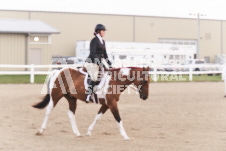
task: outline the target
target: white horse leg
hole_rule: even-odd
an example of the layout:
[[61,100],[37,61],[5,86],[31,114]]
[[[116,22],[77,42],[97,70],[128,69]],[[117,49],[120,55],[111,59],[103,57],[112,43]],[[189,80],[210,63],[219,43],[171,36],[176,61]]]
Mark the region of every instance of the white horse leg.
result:
[[124,129],[123,124],[120,117],[119,110],[118,109],[116,100],[114,100],[109,103],[109,107],[111,111],[114,116],[115,120],[116,120],[119,127],[120,133],[123,137],[125,140],[129,140],[130,139],[127,135]]
[[53,108],[53,102],[51,97],[50,100],[50,101],[46,109],[45,117],[43,122],[41,128],[37,134],[38,135],[42,135],[44,131],[46,128],[47,123],[48,119],[49,116]]
[[70,110],[68,110],[68,114],[72,128],[74,134],[75,133],[77,136],[81,136],[79,130],[78,130],[75,118],[75,114]]
[[89,126],[88,131],[86,135],[89,136],[91,136],[91,132],[93,129],[98,120],[100,120],[103,114],[102,113],[101,111],[99,114],[97,114],[92,124]]
[[130,139],[127,135],[124,129],[122,121],[118,122],[120,123],[117,122],[117,123],[119,127],[120,133],[123,137],[125,140],[130,140]]

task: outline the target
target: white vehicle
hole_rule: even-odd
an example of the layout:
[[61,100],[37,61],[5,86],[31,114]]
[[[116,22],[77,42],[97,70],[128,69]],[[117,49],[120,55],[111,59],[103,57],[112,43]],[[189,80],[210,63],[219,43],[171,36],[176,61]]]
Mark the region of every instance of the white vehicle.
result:
[[[107,41],[106,43],[106,47],[109,59],[113,62],[115,60],[117,66],[123,65],[124,66],[128,61],[133,63],[136,62],[136,64],[145,64],[142,62],[147,61],[154,64],[180,64],[184,61],[188,59],[193,59],[196,52],[196,46],[194,45],[180,45],[161,43],[152,43],[130,42],[119,42]],[[76,44],[76,48],[75,53],[77,57],[86,57],[88,56],[90,51],[89,52],[90,41],[77,41]],[[123,64],[121,63],[119,62],[123,62]]]
[[[182,63],[182,65],[192,65],[196,67],[192,69],[194,70],[192,71],[206,71],[206,68],[205,68],[200,65],[205,65],[206,64],[205,60],[201,59],[189,59],[191,60],[187,60]],[[189,68],[182,68],[182,71],[189,71]]]
[[[215,65],[213,64],[206,63],[204,59],[191,59],[189,60],[183,61],[185,62],[181,64],[184,65],[190,65],[194,66],[193,71],[218,71],[219,69],[215,67],[203,67],[203,65]],[[182,71],[189,71],[189,68],[182,68]],[[212,74],[207,74],[210,75],[214,75]]]

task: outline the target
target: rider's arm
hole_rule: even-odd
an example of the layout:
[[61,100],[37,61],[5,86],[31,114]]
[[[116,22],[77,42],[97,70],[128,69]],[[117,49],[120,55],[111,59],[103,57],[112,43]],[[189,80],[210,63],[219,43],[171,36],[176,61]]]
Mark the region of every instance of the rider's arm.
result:
[[[112,64],[113,63],[111,63],[106,52],[106,48],[105,47],[104,54],[104,59],[106,60],[110,67]],[[104,43],[105,45],[105,42]]]
[[90,52],[92,57],[94,58],[98,58],[96,50],[97,46],[97,41],[94,39],[93,39],[90,44]]

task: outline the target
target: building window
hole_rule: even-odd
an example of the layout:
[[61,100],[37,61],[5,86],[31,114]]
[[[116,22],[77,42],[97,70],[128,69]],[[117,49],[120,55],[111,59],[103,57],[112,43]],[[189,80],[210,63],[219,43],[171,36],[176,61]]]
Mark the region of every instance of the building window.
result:
[[178,42],[179,45],[183,45],[184,43],[181,41]]
[[[172,44],[177,45],[196,45],[197,41],[195,40],[189,39],[191,40],[187,39],[169,39],[161,38],[157,41],[160,43]],[[209,37],[208,35],[207,37]]]
[[119,55],[119,58],[122,59],[126,59],[126,55]]
[[178,60],[180,59],[180,55],[175,55],[175,59]]
[[184,45],[189,45],[189,43],[190,42],[186,41],[185,40]]

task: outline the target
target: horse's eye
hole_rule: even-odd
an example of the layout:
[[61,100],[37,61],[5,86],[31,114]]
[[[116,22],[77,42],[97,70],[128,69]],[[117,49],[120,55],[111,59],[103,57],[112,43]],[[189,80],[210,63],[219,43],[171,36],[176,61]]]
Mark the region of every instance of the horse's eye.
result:
[[142,85],[147,83],[147,81],[143,80],[141,80],[140,83]]
[[143,85],[143,80],[142,81],[141,79],[140,84]]
[[143,84],[146,84],[147,82],[148,81],[143,81]]

